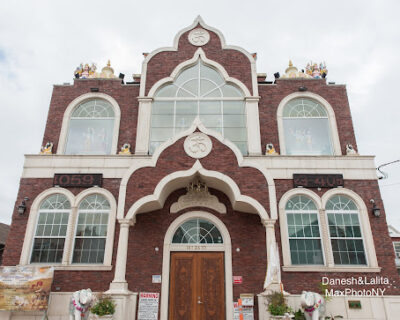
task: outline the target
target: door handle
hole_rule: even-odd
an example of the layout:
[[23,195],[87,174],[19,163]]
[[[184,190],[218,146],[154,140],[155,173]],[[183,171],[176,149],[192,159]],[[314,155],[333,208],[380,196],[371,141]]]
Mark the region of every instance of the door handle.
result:
[[198,296],[198,300],[197,303],[199,304],[203,304],[202,300],[201,302],[201,298],[202,297]]

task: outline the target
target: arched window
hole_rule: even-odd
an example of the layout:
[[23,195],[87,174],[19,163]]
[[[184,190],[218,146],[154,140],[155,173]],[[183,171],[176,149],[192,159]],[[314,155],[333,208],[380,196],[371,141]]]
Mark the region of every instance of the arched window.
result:
[[223,243],[222,235],[216,226],[212,223],[206,220],[200,219],[193,219],[183,223],[176,231],[173,237],[172,243],[180,243],[203,244],[219,244]]
[[309,98],[295,98],[287,103],[284,107],[282,116],[284,136],[284,142],[287,155],[333,155],[334,151],[331,134],[331,130],[327,110],[318,102]]
[[112,105],[107,101],[103,99],[91,99],[85,101],[77,106],[73,112],[69,121],[69,125],[66,145],[65,154],[110,154],[113,140],[113,136],[115,115]]
[[367,264],[360,222],[358,209],[354,201],[347,197],[342,195],[335,195],[328,200],[326,206],[326,211],[328,219],[330,238],[335,264],[342,265],[365,265]]
[[226,138],[236,144],[243,154],[247,154],[247,144],[246,121],[244,97],[243,92],[234,85],[226,83],[224,79],[217,71],[212,68],[207,66],[199,60],[197,64],[183,71],[173,82],[162,87],[155,94],[152,109],[151,130],[149,151],[151,155],[157,147],[165,141],[180,132],[188,128],[192,125],[194,119],[198,116],[204,125],[208,128],[220,133]]
[[74,247],[72,263],[103,263],[104,257],[107,232],[110,210],[110,205],[107,199],[103,195],[97,194],[92,194],[83,199],[79,205]]
[[67,229],[69,216],[71,209],[71,204],[65,196],[61,194],[53,194],[45,199],[41,204],[38,213],[38,217],[32,250],[31,263],[61,263],[63,255]]
[[303,195],[295,195],[286,203],[285,212],[286,212],[289,240],[290,247],[291,263],[294,265],[304,265],[309,264],[316,265],[320,265],[324,264],[321,242],[321,237],[319,224],[318,211],[316,206],[311,199]]

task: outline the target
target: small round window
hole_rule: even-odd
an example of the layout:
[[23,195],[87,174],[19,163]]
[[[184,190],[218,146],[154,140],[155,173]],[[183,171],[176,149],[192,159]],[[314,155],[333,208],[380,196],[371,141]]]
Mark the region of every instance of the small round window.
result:
[[219,244],[223,243],[222,235],[216,226],[212,223],[206,220],[200,219],[194,219],[185,222],[178,228],[173,237],[172,243],[180,243],[203,244]]

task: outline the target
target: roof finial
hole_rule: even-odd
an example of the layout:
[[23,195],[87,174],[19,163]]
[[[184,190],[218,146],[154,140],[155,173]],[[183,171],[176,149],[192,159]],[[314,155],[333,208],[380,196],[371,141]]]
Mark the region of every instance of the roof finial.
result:
[[110,62],[110,58],[107,63],[107,66],[110,67],[111,66]]
[[292,67],[293,65],[292,60],[289,60],[289,67]]

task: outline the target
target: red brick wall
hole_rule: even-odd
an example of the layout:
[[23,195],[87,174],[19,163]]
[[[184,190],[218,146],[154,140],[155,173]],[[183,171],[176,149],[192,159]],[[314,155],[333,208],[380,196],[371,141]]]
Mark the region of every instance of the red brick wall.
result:
[[277,111],[279,104],[284,98],[290,94],[297,92],[299,87],[307,87],[309,92],[317,94],[327,100],[331,105],[335,113],[337,125],[342,152],[342,154],[346,154],[346,144],[350,143],[357,149],[351,114],[347,96],[346,87],[343,85],[326,85],[326,79],[319,80],[315,79],[309,80],[291,80],[277,80],[275,85],[259,85],[259,94],[261,98],[259,102],[259,113],[261,133],[261,143],[263,152],[265,152],[265,145],[268,143],[273,143],[277,151],[280,152],[277,119]]
[[[185,189],[181,189],[172,193],[166,201],[164,208],[150,213],[139,214],[135,225],[130,230],[127,264],[127,279],[130,290],[137,292],[143,291],[154,292],[161,292],[161,284],[152,284],[152,275],[162,274],[162,264],[164,237],[169,225],[182,213],[198,209],[212,213],[224,223],[230,233],[232,244],[232,253],[233,275],[243,275],[243,284],[233,285],[234,300],[238,299],[241,293],[252,293],[257,294],[263,291],[263,285],[266,269],[266,257],[265,228],[261,223],[258,215],[239,212],[233,210],[229,200],[224,194],[216,190],[210,189],[211,193],[217,196],[227,207],[227,214],[216,213],[211,210],[202,208],[192,208],[173,214],[169,213],[170,207],[180,196],[186,193]],[[158,252],[154,251],[156,247],[160,248]],[[236,248],[240,248],[240,252],[236,252]]]
[[[184,171],[190,169],[194,164],[196,160],[190,157],[184,152],[183,145],[185,138],[182,138],[162,152],[158,160],[155,168],[148,167],[137,170],[132,175],[127,185],[125,208],[126,213],[134,203],[136,201],[144,196],[153,194],[155,188],[159,181],[167,175],[176,171]],[[202,165],[205,169],[220,172],[227,175],[235,181],[239,188],[242,194],[252,197],[260,202],[269,213],[269,199],[267,183],[262,173],[256,169],[245,167],[239,169],[236,157],[230,149],[212,137],[211,138],[213,145],[213,149],[209,155],[199,160]]]
[[43,145],[49,141],[54,143],[53,152],[56,152],[58,144],[64,113],[69,104],[76,98],[84,94],[89,93],[91,88],[98,88],[100,93],[104,93],[114,98],[117,102],[120,108],[121,112],[120,130],[119,135],[117,151],[119,151],[121,146],[125,143],[130,143],[131,150],[135,150],[138,106],[139,85],[122,85],[120,80],[101,80],[83,79],[81,80],[75,80],[73,85],[58,85],[54,86],[43,140]]
[[[246,85],[250,92],[253,93],[251,76],[250,61],[242,52],[230,49],[222,49],[220,40],[217,34],[211,31],[207,31],[210,33],[210,41],[200,48],[205,52],[207,58],[217,62],[225,68],[230,77],[236,78]],[[147,66],[146,81],[146,87],[145,94],[147,95],[149,91],[156,82],[164,78],[169,77],[177,65],[192,58],[199,47],[192,45],[188,40],[189,30],[180,37],[178,45],[178,51],[161,52],[152,57]]]
[[[375,199],[377,206],[381,208],[381,215],[379,218],[373,217],[370,209],[368,212],[378,263],[382,269],[380,273],[336,273],[298,272],[283,272],[282,279],[286,290],[291,293],[301,293],[302,290],[313,291],[317,290],[318,283],[321,282],[322,277],[325,276],[331,279],[336,278],[340,279],[350,277],[373,277],[377,276],[388,277],[390,282],[390,286],[381,286],[377,285],[360,287],[360,289],[381,288],[386,288],[385,295],[392,294],[400,295],[400,279],[395,266],[393,246],[391,238],[389,237],[385,214],[381,198],[377,181],[345,180],[344,187],[354,191],[362,198],[368,209],[371,207],[369,201],[371,198]],[[284,193],[293,188],[293,180],[275,180],[278,204]],[[281,243],[279,220],[275,228],[277,241]],[[329,189],[323,189],[319,191],[316,189],[310,189],[321,196]],[[346,287],[337,286],[331,288],[340,290]],[[352,286],[355,290],[358,286]],[[283,261],[281,252],[281,262]]]

